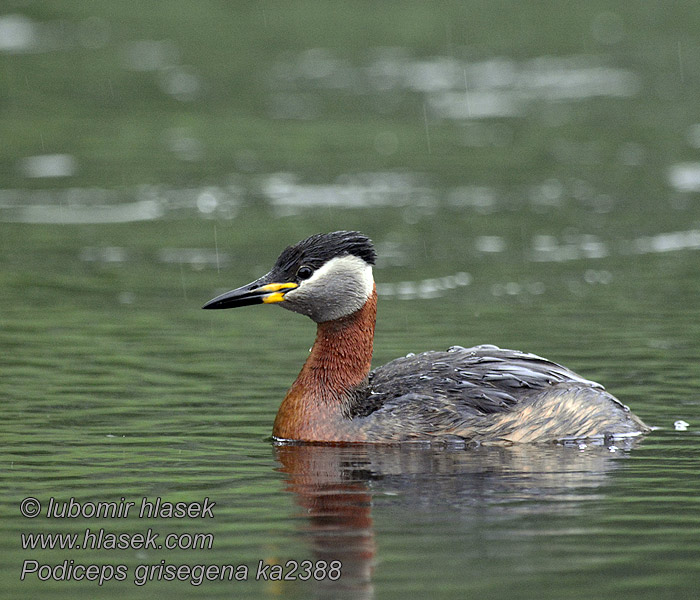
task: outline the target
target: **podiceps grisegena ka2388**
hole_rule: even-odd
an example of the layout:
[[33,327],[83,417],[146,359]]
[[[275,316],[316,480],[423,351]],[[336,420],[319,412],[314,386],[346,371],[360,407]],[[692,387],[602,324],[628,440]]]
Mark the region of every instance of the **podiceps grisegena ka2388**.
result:
[[371,270],[377,256],[370,239],[358,232],[340,231],[314,235],[284,250],[269,273],[251,283],[218,296],[202,307],[206,309],[234,308],[256,304],[275,304],[307,316],[317,323],[317,335],[310,354],[279,408],[272,432],[276,441],[347,443],[388,443],[419,441],[500,444],[630,436],[646,432],[650,429],[599,384],[585,379],[566,368],[535,355],[486,345],[469,348],[455,346],[445,351],[431,351],[400,358],[370,371],[378,295]]

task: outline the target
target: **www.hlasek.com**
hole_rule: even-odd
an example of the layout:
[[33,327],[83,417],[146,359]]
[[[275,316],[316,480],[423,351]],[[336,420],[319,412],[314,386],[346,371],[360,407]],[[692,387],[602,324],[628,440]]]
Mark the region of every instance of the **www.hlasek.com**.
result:
[[[206,581],[279,581],[338,580],[341,576],[342,562],[337,560],[288,560],[282,564],[259,560],[252,564],[174,564],[161,560],[133,567],[131,579],[138,587],[152,581],[182,581],[197,586]],[[214,543],[214,534],[198,532],[161,533],[148,528],[146,532],[128,533],[88,527],[78,533],[63,533],[29,532],[21,534],[22,549],[27,551],[60,550],[74,551],[79,550],[212,550]],[[46,519],[123,519],[130,516],[153,519],[213,519],[215,503],[206,497],[202,502],[166,502],[159,497],[152,500],[144,497],[139,504],[128,501],[123,497],[117,502],[80,502],[73,498],[65,502],[50,498],[43,515]],[[129,566],[125,564],[88,564],[70,557],[58,563],[49,564],[32,557],[23,561],[20,574],[21,581],[80,581],[95,582],[100,586],[109,581],[125,581],[129,579]],[[24,498],[20,506],[21,514],[29,520],[42,515],[43,505],[35,497]]]

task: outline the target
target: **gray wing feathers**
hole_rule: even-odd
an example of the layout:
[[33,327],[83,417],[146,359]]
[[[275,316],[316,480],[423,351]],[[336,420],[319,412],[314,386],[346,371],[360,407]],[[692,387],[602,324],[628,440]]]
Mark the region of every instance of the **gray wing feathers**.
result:
[[366,416],[377,410],[393,412],[413,406],[425,416],[432,411],[453,412],[456,419],[510,411],[531,393],[565,382],[603,389],[601,385],[583,378],[566,368],[536,355],[485,345],[468,348],[454,346],[443,352],[426,352],[397,359],[375,370],[370,374],[364,408],[352,416]]

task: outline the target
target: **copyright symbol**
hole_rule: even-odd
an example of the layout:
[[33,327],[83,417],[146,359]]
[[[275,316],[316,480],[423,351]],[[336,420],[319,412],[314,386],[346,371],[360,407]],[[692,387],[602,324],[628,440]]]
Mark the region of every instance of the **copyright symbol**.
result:
[[33,518],[37,517],[40,513],[41,509],[41,505],[39,500],[33,497],[28,497],[23,499],[20,505],[20,511],[23,516],[27,518]]

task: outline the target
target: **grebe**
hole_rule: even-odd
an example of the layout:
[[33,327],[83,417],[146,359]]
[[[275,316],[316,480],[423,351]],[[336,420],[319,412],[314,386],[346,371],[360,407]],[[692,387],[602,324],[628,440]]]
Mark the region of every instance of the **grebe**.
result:
[[559,365],[532,354],[485,345],[468,348],[454,346],[445,351],[431,351],[400,358],[370,372],[377,305],[377,294],[372,271],[376,256],[371,240],[359,232],[340,231],[314,235],[284,250],[269,273],[247,285],[222,294],[205,304],[203,309],[222,309],[258,304],[276,304],[309,317],[317,323],[317,336],[306,362],[282,402],[274,422],[273,436],[277,442],[384,443],[415,441],[504,444],[637,435],[650,429],[598,383],[592,382]]

